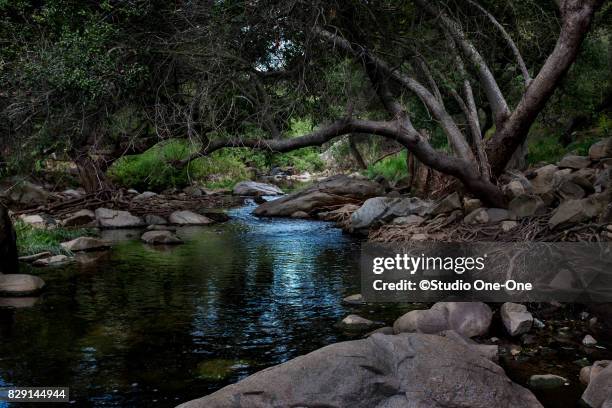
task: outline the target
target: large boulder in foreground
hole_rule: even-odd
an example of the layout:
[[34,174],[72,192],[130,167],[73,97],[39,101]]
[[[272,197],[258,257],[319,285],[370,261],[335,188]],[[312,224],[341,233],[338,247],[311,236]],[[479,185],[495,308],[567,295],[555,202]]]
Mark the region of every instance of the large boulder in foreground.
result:
[[236,184],[233,189],[233,194],[243,196],[270,196],[283,195],[284,193],[281,189],[274,185],[270,184],[251,181],[244,181]]
[[588,407],[595,408],[607,408],[612,406],[612,365],[608,365],[607,367],[597,373],[595,376],[591,375],[588,386],[582,396],[582,400]]
[[18,273],[18,256],[16,244],[16,236],[7,208],[0,204],[0,274],[5,273]]
[[451,339],[434,335],[416,334],[387,335],[376,333],[366,339],[337,343],[257,373],[235,384],[225,387],[209,396],[182,404],[180,408],[255,408],[288,407],[415,408],[448,407],[468,407],[475,408],[508,407],[537,408],[541,406],[531,392],[508,379],[502,368],[486,358],[470,346]]
[[257,207],[253,213],[258,216],[283,217],[288,217],[297,212],[302,211],[312,216],[320,211],[333,209],[348,204],[353,204],[360,203],[369,198],[381,195],[384,193],[383,187],[377,183],[367,180],[352,178],[345,175],[336,175],[328,178],[317,183],[306,189],[263,204]]

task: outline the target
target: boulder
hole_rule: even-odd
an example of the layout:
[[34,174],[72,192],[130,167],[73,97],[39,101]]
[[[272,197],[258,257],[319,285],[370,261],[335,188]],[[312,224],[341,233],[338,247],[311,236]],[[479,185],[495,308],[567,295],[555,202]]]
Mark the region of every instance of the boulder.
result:
[[135,228],[142,227],[144,224],[143,220],[139,217],[133,215],[126,211],[115,210],[104,208],[99,208],[95,210],[96,218],[100,227],[105,228]]
[[53,266],[60,265],[66,263],[70,261],[69,257],[65,255],[57,255],[46,258],[44,258],[38,259],[32,263],[32,265],[37,266],[43,267],[48,266]]
[[464,198],[463,207],[466,214],[468,214],[479,208],[481,208],[483,205],[481,201],[481,200],[473,198]]
[[255,209],[253,213],[258,216],[269,216],[288,217],[299,210],[313,215],[329,207],[338,207],[347,204],[353,204],[365,201],[366,199],[384,194],[384,189],[378,184],[370,181],[350,177],[343,175],[338,175],[323,180],[301,191],[287,195],[283,197],[263,203]]
[[552,228],[562,225],[573,224],[588,221],[596,217],[603,212],[607,204],[607,197],[596,195],[591,195],[593,196],[578,200],[568,200],[564,202],[554,211],[548,225]]
[[291,218],[302,219],[304,219],[309,218],[309,214],[303,211],[298,211],[292,214],[291,213]]
[[611,360],[601,360],[599,361],[595,361],[592,366],[586,366],[581,369],[579,378],[581,383],[585,385],[589,384],[591,380],[595,379],[599,373],[609,366],[612,362]]
[[343,298],[342,302],[346,304],[355,305],[359,305],[364,304],[363,296],[360,294],[353,294]]
[[41,291],[45,287],[45,282],[40,278],[36,276],[24,274],[10,274],[4,275],[0,275],[0,296],[27,296],[35,294]]
[[589,347],[594,346],[598,343],[596,339],[590,335],[587,335],[583,338],[582,343],[583,345]]
[[25,214],[18,217],[24,223],[33,227],[40,228],[45,228],[47,227],[47,223],[46,218],[38,214],[26,215]]
[[139,194],[132,198],[133,201],[142,201],[147,200],[158,195],[157,193],[147,191],[140,194]]
[[13,273],[18,273],[18,255],[16,243],[16,236],[9,214],[8,209],[0,203],[0,274]]
[[76,212],[70,215],[62,221],[62,225],[66,227],[72,227],[90,225],[96,222],[96,216],[94,212],[88,209],[84,209]]
[[[512,180],[507,184],[502,187],[502,193],[510,199],[514,198],[521,195],[528,194],[523,184],[518,180]],[[467,208],[466,211],[467,213]]]
[[545,194],[553,190],[553,180],[555,173],[559,170],[557,166],[551,164],[542,167],[534,171],[527,176],[532,178],[530,181],[533,188],[533,192],[536,194]]
[[561,198],[563,200],[576,199],[580,199],[586,197],[586,193],[584,189],[579,185],[570,180],[564,180],[557,188],[557,193]]
[[200,197],[204,195],[205,194],[203,190],[200,187],[196,186],[188,186],[183,189],[183,192],[187,195],[193,197]]
[[261,183],[252,181],[244,181],[238,183],[234,186],[233,193],[234,195],[247,196],[270,196],[283,195],[284,193],[280,188],[274,185],[265,183]]
[[181,244],[184,242],[170,231],[164,230],[159,231],[148,231],[144,233],[141,237],[141,239],[144,243],[152,245],[172,245]]
[[39,299],[38,297],[21,296],[23,297],[0,297],[0,309],[16,309],[29,308],[35,306]]
[[402,198],[377,197],[366,200],[362,206],[351,215],[350,227],[352,231],[363,231],[379,223],[385,223],[399,217],[406,217],[412,215],[417,215],[421,216],[430,212],[432,206],[431,202],[414,197]]
[[47,201],[51,194],[43,188],[28,181],[20,181],[7,191],[7,198],[14,203],[31,207],[43,204]]
[[377,324],[375,322],[357,315],[353,314],[346,316],[343,320],[338,323],[338,327],[345,330],[354,331],[360,331],[369,329]]
[[594,187],[595,191],[600,192],[604,190],[610,190],[612,186],[612,168],[607,168],[600,172],[597,176],[594,182]]
[[541,390],[546,389],[552,389],[561,387],[568,383],[568,380],[565,378],[557,375],[549,374],[545,374],[541,375],[532,375],[529,379],[529,387],[533,389]]
[[259,372],[235,384],[227,386],[209,396],[182,404],[179,408],[238,408],[307,407],[395,408],[466,407],[476,408],[507,407],[540,408],[540,404],[530,391],[512,382],[500,367],[469,346],[445,337],[421,334],[388,335],[376,333],[365,339],[333,344],[308,354]]
[[513,217],[520,219],[525,217],[529,217],[542,214],[545,210],[545,205],[543,201],[539,196],[535,195],[522,195],[514,198],[509,204],[509,211],[512,213]]
[[591,374],[588,386],[582,396],[582,401],[588,406],[592,408],[607,408],[612,406],[612,364],[609,364],[595,375]]
[[589,158],[592,160],[599,160],[612,157],[612,137],[608,138],[600,141],[592,145],[589,150]]
[[106,249],[110,247],[110,243],[104,240],[92,237],[80,237],[73,240],[66,242],[60,244],[65,250],[73,252]]
[[515,221],[504,221],[501,223],[501,227],[502,231],[507,232],[508,232],[517,227],[518,225],[519,224]]
[[502,321],[506,329],[511,336],[517,336],[528,332],[531,328],[533,324],[533,317],[524,305],[508,302],[503,304],[500,310]]
[[567,155],[563,157],[557,165],[560,168],[567,168],[576,170],[586,168],[590,166],[591,162],[590,158],[585,156],[571,155]]
[[489,215],[486,208],[478,208],[467,215],[464,219],[464,223],[469,225],[478,224],[484,224],[489,222]]
[[185,210],[183,211],[176,211],[171,214],[168,221],[172,224],[183,225],[207,225],[213,223],[214,221],[207,217],[190,211]]
[[408,312],[396,320],[393,326],[395,333],[414,332],[436,334],[446,330],[452,330],[466,337],[471,337],[484,335],[488,330],[491,323],[492,315],[491,309],[485,304],[481,302],[438,302],[429,309],[425,310],[416,310]]
[[455,210],[462,209],[461,200],[457,192],[455,192],[445,197],[436,203],[430,213],[435,216],[441,214],[449,213]]
[[144,220],[146,224],[150,226],[153,225],[165,225],[168,223],[167,220],[160,216],[156,215],[152,215],[148,214],[149,215],[145,215]]
[[508,210],[500,208],[489,208],[488,210],[487,208],[488,222],[491,223],[498,223],[502,221],[508,220],[512,217],[511,216]]

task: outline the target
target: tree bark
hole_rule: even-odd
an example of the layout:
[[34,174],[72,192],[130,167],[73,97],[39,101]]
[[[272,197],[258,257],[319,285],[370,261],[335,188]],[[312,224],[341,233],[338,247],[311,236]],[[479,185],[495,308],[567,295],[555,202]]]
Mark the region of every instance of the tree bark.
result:
[[349,148],[353,157],[354,158],[357,165],[360,169],[367,169],[367,166],[357,146],[355,138],[356,138],[354,134],[350,134],[352,135],[349,135]]
[[0,203],[0,274],[19,273],[18,255],[16,243],[16,235],[6,207]]

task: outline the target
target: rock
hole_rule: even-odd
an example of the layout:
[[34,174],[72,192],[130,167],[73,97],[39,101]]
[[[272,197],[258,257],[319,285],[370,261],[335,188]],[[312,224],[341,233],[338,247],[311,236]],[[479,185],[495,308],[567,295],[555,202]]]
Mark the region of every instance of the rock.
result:
[[539,196],[535,195],[522,195],[514,198],[509,204],[509,210],[513,216],[519,219],[536,215],[541,215],[545,210],[545,204]]
[[530,180],[533,190],[535,194],[544,194],[553,191],[553,178],[559,167],[551,164],[542,167],[534,171],[531,175],[532,179]]
[[438,302],[427,310],[416,310],[408,312],[396,320],[393,326],[395,333],[414,332],[436,334],[446,330],[453,330],[465,337],[471,337],[484,335],[488,330],[491,323],[492,315],[491,309],[485,304],[481,302]]
[[257,207],[253,213],[258,216],[266,216],[287,217],[298,211],[302,211],[314,215],[325,208],[360,202],[372,197],[384,194],[383,188],[378,184],[366,180],[351,178],[344,175],[338,175],[323,180],[301,191],[287,195],[278,199],[266,202]]
[[489,216],[487,210],[484,208],[478,208],[467,215],[464,219],[464,223],[469,225],[478,224],[484,224],[489,222]]
[[132,198],[133,201],[140,201],[147,200],[158,195],[157,193],[146,191]]
[[14,203],[29,206],[34,206],[44,204],[50,196],[50,193],[43,188],[28,181],[20,181],[13,186],[7,193],[7,198]]
[[312,407],[391,408],[465,407],[480,408],[505,407],[542,408],[540,404],[530,391],[510,381],[501,367],[484,357],[471,347],[441,336],[414,334],[387,335],[376,333],[365,339],[333,344],[308,354],[259,372],[235,384],[227,386],[205,397],[182,404],[179,408],[225,408]]
[[409,241],[416,242],[422,242],[426,241],[430,239],[430,237],[428,234],[420,233],[416,233],[411,236]]
[[563,200],[576,199],[580,199],[586,197],[586,193],[584,189],[577,184],[569,180],[564,180],[557,188],[557,193],[561,198]]
[[45,282],[40,278],[36,276],[23,274],[4,274],[0,276],[0,295],[5,296],[27,296],[35,294],[41,291],[45,287]]
[[601,361],[596,361],[590,366],[586,366],[581,369],[580,374],[580,382],[585,385],[589,384],[591,380],[595,379],[599,373],[609,366],[612,362],[611,360],[599,360]]
[[612,364],[610,364],[598,371],[596,375],[592,372],[590,376],[590,380],[587,388],[582,396],[582,401],[587,404],[587,406],[594,408],[608,408],[612,406]]
[[184,242],[170,231],[147,231],[141,236],[141,240],[147,244],[156,245],[172,245],[181,244]]
[[167,231],[176,232],[177,228],[178,227],[175,227],[167,225],[150,225],[145,229],[148,231]]
[[60,244],[65,250],[73,252],[106,249],[110,247],[110,243],[106,241],[97,238],[89,237],[80,237],[73,240],[66,242]]
[[142,227],[144,224],[143,220],[139,217],[133,215],[126,211],[122,211],[103,208],[99,208],[95,210],[96,218],[100,227],[105,228],[133,228]]
[[533,327],[538,328],[536,329],[541,329],[545,327],[546,326],[545,323],[540,320],[536,318],[534,318],[533,321]]
[[433,216],[441,214],[449,213],[455,210],[462,209],[461,200],[457,192],[455,192],[445,197],[441,200],[435,204],[431,212]]
[[581,169],[589,167],[591,163],[591,161],[588,157],[584,156],[572,155],[567,155],[563,157],[557,165],[560,168]]
[[406,217],[412,215],[424,215],[430,212],[432,203],[415,197],[402,198],[376,197],[366,200],[362,206],[351,215],[350,226],[351,231],[355,232],[367,230],[373,226],[381,223],[385,223],[399,217]]
[[594,182],[594,187],[595,191],[600,192],[604,190],[608,190],[611,189],[612,183],[612,168],[608,168],[600,172],[597,176]]
[[479,344],[469,338],[467,338],[456,332],[452,330],[448,330],[440,333],[440,335],[454,341],[465,345],[476,351],[484,357],[492,361],[496,362],[498,361],[499,347],[496,345],[487,345]]
[[244,181],[238,183],[234,186],[233,193],[234,195],[247,196],[270,196],[283,195],[284,193],[281,189],[274,185],[270,184],[262,183],[251,181]]
[[189,211],[183,210],[185,211],[175,211],[170,215],[169,220],[171,224],[184,225],[207,225],[215,222],[205,216]]
[[19,218],[22,222],[31,226],[38,228],[46,228],[47,224],[45,219],[40,215],[21,215]]
[[168,223],[167,220],[160,216],[156,215],[152,215],[148,214],[149,215],[145,215],[144,220],[146,224],[150,226],[153,225],[165,225]]
[[573,224],[588,221],[602,213],[605,208],[605,201],[595,195],[594,195],[587,198],[579,200],[568,200],[564,202],[554,211],[549,223],[550,227],[554,228],[560,225]]
[[302,219],[306,219],[310,217],[309,214],[303,211],[298,211],[292,214],[291,213],[291,218]]
[[588,347],[593,346],[594,346],[597,344],[597,340],[590,335],[587,335],[583,338],[582,343],[583,345]]
[[413,225],[417,226],[422,224],[425,220],[423,217],[416,215],[408,215],[410,216],[398,217],[393,219],[392,224],[399,225]]
[[45,251],[46,252],[42,252],[35,254],[27,256],[23,256],[19,257],[19,261],[22,262],[31,263],[39,259],[46,258],[52,256],[51,252]]
[[517,227],[518,225],[519,224],[515,221],[503,221],[501,224],[502,231],[507,232],[508,232]]
[[183,189],[183,192],[187,195],[193,197],[200,197],[204,195],[205,194],[203,190],[200,187],[196,186],[188,186]]
[[608,138],[600,141],[592,145],[589,150],[589,158],[592,160],[599,160],[612,157],[612,137]]
[[66,227],[72,227],[90,225],[96,222],[96,216],[94,212],[88,209],[84,209],[76,212],[70,215],[62,221],[62,225]]
[[543,375],[532,375],[529,379],[529,384],[530,388],[539,390],[546,389],[552,389],[564,386],[569,382],[566,378],[557,375],[549,374],[545,374]]
[[61,194],[66,196],[70,198],[77,199],[82,197],[86,194],[85,190],[81,189],[66,189],[68,190],[64,190]]
[[393,335],[393,328],[389,326],[385,326],[374,330],[367,333],[362,337],[366,338],[378,333],[386,335]]
[[363,296],[360,294],[355,294],[348,296],[343,299],[342,302],[346,304],[357,305],[365,304],[364,303]]
[[512,180],[507,184],[502,187],[503,194],[511,199],[528,193],[523,184],[518,180]]
[[69,257],[65,255],[57,255],[46,258],[39,259],[33,262],[32,265],[37,266],[45,267],[46,266],[54,266],[66,263],[70,261]]
[[338,325],[341,329],[348,330],[365,330],[377,324],[370,320],[354,314],[352,314],[345,317]]
[[39,299],[39,297],[0,297],[0,309],[16,309],[29,308],[35,306]]
[[481,200],[472,198],[464,198],[463,207],[466,214],[468,214],[479,208],[483,207]]
[[128,189],[127,192],[128,194],[137,195],[140,193],[135,189],[131,188],[132,189]]
[[511,336],[517,336],[528,332],[531,328],[533,324],[533,316],[529,313],[524,305],[508,302],[503,304],[500,310],[502,321],[506,329]]
[[502,221],[507,220],[511,218],[509,211],[505,209],[497,208],[490,208],[486,210],[489,221],[487,222],[492,223],[498,223]]
[[13,273],[17,273],[19,270],[18,255],[16,243],[16,235],[10,218],[8,209],[0,203],[0,274]]

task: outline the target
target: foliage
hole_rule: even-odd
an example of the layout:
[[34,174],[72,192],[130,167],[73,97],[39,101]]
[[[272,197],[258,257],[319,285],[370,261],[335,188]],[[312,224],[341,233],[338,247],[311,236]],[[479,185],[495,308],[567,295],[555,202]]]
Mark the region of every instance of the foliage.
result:
[[401,152],[385,158],[382,160],[372,165],[368,166],[366,173],[368,177],[373,179],[378,176],[382,176],[389,181],[396,181],[408,175],[406,156],[406,151],[402,150]]
[[25,223],[20,220],[16,220],[14,226],[17,236],[17,241],[18,253],[22,256],[32,255],[43,252],[50,252],[53,254],[71,254],[60,246],[61,243],[80,237],[93,235],[93,231],[89,229],[67,229],[59,227],[51,229],[37,228]]

